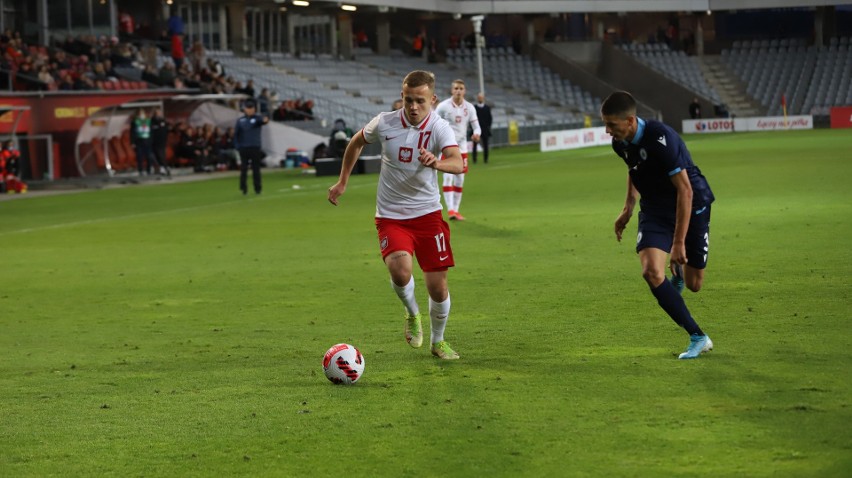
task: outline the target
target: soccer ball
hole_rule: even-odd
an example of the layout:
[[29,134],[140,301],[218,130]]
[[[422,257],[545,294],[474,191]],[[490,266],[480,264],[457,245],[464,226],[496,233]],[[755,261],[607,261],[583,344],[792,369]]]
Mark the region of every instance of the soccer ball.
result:
[[364,358],[360,351],[352,345],[342,343],[332,346],[325,354],[323,360],[323,369],[326,376],[330,381],[336,384],[341,384],[350,385],[356,382],[363,375],[365,364]]

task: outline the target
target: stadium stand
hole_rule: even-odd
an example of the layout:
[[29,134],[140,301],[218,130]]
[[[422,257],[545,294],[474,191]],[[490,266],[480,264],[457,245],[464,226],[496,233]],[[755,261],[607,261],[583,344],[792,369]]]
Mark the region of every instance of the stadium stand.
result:
[[695,58],[688,56],[681,50],[673,50],[664,43],[631,43],[621,46],[623,50],[641,62],[695,92],[711,100],[716,104],[722,103],[722,99],[717,91],[709,85],[702,72],[699,64]]
[[782,113],[782,95],[786,95],[787,110],[789,114],[825,114],[831,106],[852,104],[852,51],[849,37],[833,37],[827,47],[808,46],[803,39],[750,40],[734,42],[731,49],[722,50],[722,59],[727,65],[747,86],[747,92],[761,104],[769,115],[777,115]]
[[[528,91],[530,95],[541,100],[547,105],[567,109],[574,113],[569,115],[569,121],[583,121],[576,113],[596,115],[600,100],[578,86],[562,78],[554,72],[544,67],[529,56],[518,54],[509,48],[501,46],[483,49],[483,67],[486,78],[489,82],[509,87],[514,86]],[[475,50],[462,47],[448,49],[447,54],[448,62],[466,70],[473,71],[477,70],[477,59]],[[554,114],[567,114],[558,111]]]
[[[228,75],[241,82],[252,77],[257,85],[275,91],[283,98],[311,98],[315,103],[314,111],[318,117],[324,119],[345,118],[349,124],[364,124],[379,112],[388,110],[400,87],[400,78],[413,69],[427,69],[435,73],[439,82],[437,93],[442,99],[447,97],[450,82],[456,78],[463,78],[468,86],[469,100],[474,97],[478,88],[475,71],[458,65],[433,63],[424,64],[422,59],[409,57],[396,50],[386,56],[374,54],[368,49],[361,48],[356,51],[357,61],[334,59],[327,55],[302,55],[298,58],[275,54],[263,55],[260,59],[242,58],[216,52],[207,53],[223,64]],[[489,82],[487,93],[489,101],[495,105],[492,111],[495,128],[506,127],[512,118],[527,124],[544,123],[583,123],[583,112],[593,112],[595,99],[587,93],[570,89],[571,103],[559,102],[557,96],[565,91],[552,73],[546,78],[543,69],[539,69],[541,83],[529,83],[530,88],[541,87],[536,91],[523,87],[509,88]],[[530,65],[519,61],[517,71]]]

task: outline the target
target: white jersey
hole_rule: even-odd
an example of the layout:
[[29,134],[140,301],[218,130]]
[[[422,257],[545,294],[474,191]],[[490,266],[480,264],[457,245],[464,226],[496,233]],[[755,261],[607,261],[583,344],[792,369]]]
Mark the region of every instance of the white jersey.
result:
[[403,109],[391,112],[383,112],[372,119],[361,131],[367,143],[382,142],[382,162],[377,191],[376,217],[395,219],[410,219],[425,215],[442,209],[437,181],[437,170],[422,165],[418,160],[420,147],[425,148],[439,158],[443,150],[457,145],[452,129],[448,123],[431,112],[419,125],[410,125],[404,116]]
[[481,135],[481,130],[478,120],[475,108],[469,101],[463,100],[461,105],[456,105],[451,97],[439,103],[436,109],[436,113],[450,124],[455,134],[455,138],[458,143],[462,153],[467,153],[467,132],[469,125],[473,130],[473,134]]

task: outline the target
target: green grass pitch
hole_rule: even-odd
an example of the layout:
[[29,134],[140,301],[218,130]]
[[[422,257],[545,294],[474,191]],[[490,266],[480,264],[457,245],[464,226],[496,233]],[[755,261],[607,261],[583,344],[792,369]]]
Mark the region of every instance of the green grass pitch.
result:
[[[490,165],[476,164],[467,177],[462,211],[469,221],[450,224],[457,265],[449,275],[453,306],[446,337],[463,358],[447,364],[404,344],[401,307],[381,261],[373,221],[376,175],[353,177],[339,207],[329,206],[324,195],[335,179],[303,176],[294,171],[267,171],[263,196],[241,196],[234,177],[0,201],[0,476],[469,476],[723,476],[849,476],[852,471],[852,367],[850,325],[852,206],[852,135],[847,129],[687,137],[688,146],[715,191],[709,264],[703,291],[685,294],[688,305],[717,348],[696,361],[677,361],[688,339],[659,308],[642,280],[633,245],[635,216],[619,245],[612,224],[624,201],[626,168],[608,147],[543,154],[531,146],[494,150]],[[366,355],[366,375],[354,387],[334,386],[323,377],[321,359],[326,349],[337,342],[353,343]],[[420,272],[416,276],[421,309],[427,304]]]

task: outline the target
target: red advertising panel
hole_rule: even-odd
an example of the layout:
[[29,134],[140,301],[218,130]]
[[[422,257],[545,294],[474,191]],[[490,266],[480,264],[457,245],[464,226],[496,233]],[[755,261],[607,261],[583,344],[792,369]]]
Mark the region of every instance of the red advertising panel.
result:
[[831,108],[831,128],[852,128],[852,106],[845,107],[835,107]]

